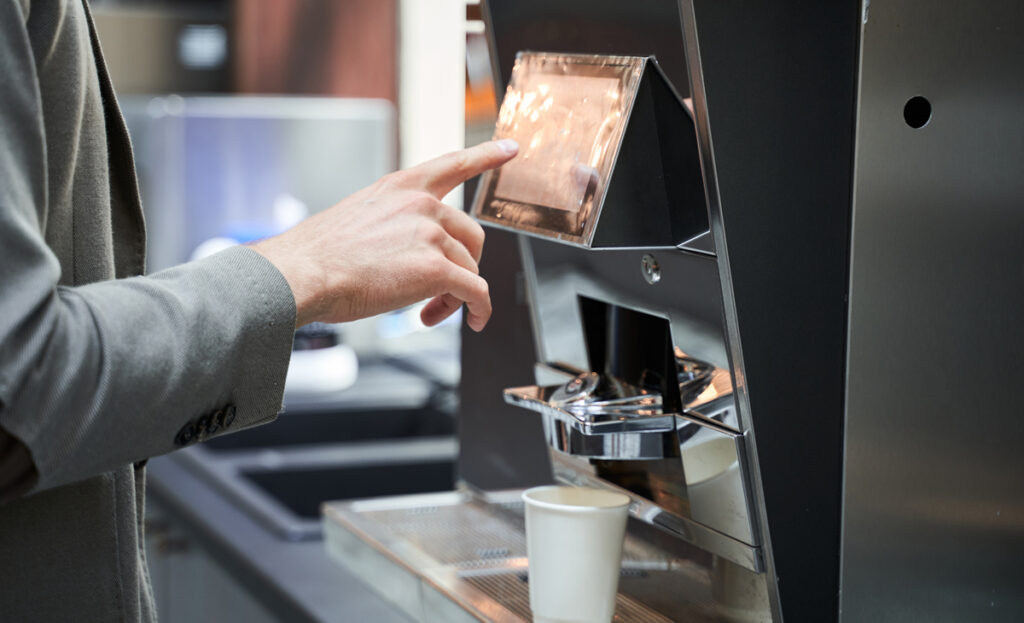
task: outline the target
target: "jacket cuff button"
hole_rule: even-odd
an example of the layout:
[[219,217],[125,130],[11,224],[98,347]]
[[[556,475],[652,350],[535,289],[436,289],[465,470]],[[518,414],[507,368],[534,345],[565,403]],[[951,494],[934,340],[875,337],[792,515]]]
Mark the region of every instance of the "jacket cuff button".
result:
[[230,426],[234,420],[236,416],[236,408],[233,404],[229,404],[224,408],[223,425],[226,428]]
[[208,414],[200,417],[197,422],[197,427],[196,436],[200,441],[205,439],[211,431],[210,430],[212,422],[212,416]]
[[186,446],[192,443],[196,437],[196,431],[195,426],[191,421],[182,427],[174,439],[177,446]]
[[223,409],[219,409],[213,413],[206,430],[207,435],[212,435],[218,432],[223,427],[224,417],[225,414]]

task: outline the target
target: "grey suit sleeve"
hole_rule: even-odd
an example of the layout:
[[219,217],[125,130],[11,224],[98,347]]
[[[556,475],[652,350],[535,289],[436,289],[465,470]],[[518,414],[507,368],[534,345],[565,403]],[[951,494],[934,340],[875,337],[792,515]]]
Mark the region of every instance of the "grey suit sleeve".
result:
[[[27,447],[38,474],[33,492],[68,483],[171,450],[199,438],[272,420],[280,408],[295,319],[294,300],[287,282],[270,262],[247,247],[234,248],[203,260],[150,275],[71,288],[59,286],[60,265],[44,241],[41,206],[46,206],[46,142],[31,59],[26,59],[25,35],[3,16],[0,35],[0,426]],[[19,444],[8,438],[0,453]],[[87,203],[74,208],[88,210]]]

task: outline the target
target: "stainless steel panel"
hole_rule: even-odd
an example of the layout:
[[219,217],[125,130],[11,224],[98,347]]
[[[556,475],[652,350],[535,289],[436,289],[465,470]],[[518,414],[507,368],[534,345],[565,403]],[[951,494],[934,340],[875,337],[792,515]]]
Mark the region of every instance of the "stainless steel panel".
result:
[[[1023,384],[1024,236],[1024,82],[1024,4],[1010,0],[971,4],[897,0],[871,3],[863,29],[852,256],[841,612],[841,621],[1021,621],[1024,617],[1024,456]],[[904,119],[904,104],[917,95],[931,102],[930,121],[916,130]]]
[[759,535],[754,532],[751,517],[749,498],[745,490],[747,479],[746,463],[742,459],[744,451],[743,436],[716,427],[703,425],[697,433],[681,444],[680,451],[692,519],[744,542],[755,545],[759,543]]

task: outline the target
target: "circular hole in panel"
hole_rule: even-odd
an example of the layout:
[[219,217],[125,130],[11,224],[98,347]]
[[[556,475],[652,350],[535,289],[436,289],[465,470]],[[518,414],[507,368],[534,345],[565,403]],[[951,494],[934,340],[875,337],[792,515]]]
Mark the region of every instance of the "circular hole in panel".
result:
[[904,107],[904,119],[909,126],[916,129],[923,127],[928,123],[931,117],[932,110],[930,102],[925,98],[921,96],[915,96],[908,100]]

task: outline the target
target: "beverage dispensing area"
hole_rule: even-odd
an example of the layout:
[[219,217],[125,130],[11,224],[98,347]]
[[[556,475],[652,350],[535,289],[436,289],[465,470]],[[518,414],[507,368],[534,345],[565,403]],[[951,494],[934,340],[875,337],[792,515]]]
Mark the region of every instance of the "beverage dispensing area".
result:
[[[1024,621],[1024,381],[1024,80],[1024,7],[1006,0],[974,5],[907,0],[793,3],[702,0],[483,0],[469,7],[480,26],[472,45],[487,61],[466,67],[487,80],[496,104],[478,138],[514,139],[517,157],[465,185],[464,210],[487,231],[480,273],[488,282],[495,316],[483,333],[452,322],[426,333],[401,311],[353,326],[312,325],[297,332],[282,415],[272,424],[225,436],[149,461],[147,548],[161,621],[594,622],[587,604],[608,601],[615,623],[992,622]],[[150,217],[170,237],[151,249],[172,264],[183,251],[228,238],[260,237],[305,215],[301,181],[318,172],[353,191],[404,163],[395,150],[401,133],[423,122],[383,99],[249,99],[243,114],[230,98],[166,96],[123,100],[141,162],[150,154],[153,205],[191,197],[192,215]],[[541,500],[567,522],[545,539],[523,491],[552,484],[597,493],[592,508],[625,508],[619,534]],[[259,226],[208,207],[257,190],[276,196]],[[259,173],[259,189],[246,182],[215,193],[202,180],[177,191],[179,181],[231,177],[238,168]],[[542,613],[538,577],[544,580],[559,614]],[[181,156],[204,141],[213,145],[207,162]],[[611,567],[611,582],[578,579]]]

